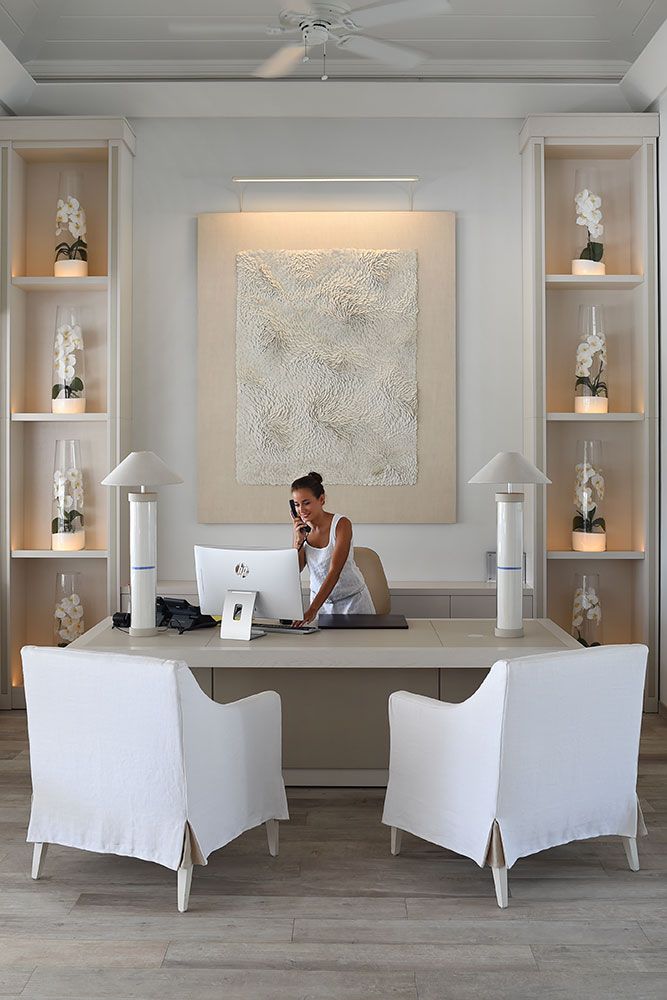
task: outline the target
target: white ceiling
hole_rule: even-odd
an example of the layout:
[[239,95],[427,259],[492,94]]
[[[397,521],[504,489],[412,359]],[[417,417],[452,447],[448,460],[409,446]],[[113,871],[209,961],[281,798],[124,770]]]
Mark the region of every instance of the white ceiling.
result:
[[[78,0],[0,0],[0,38],[36,80],[55,80],[248,78],[254,68],[284,43],[284,39],[268,37],[260,32],[264,24],[278,25],[278,13],[282,8],[299,9],[299,0],[187,0]],[[400,71],[337,49],[327,61],[330,77],[351,79],[432,78],[619,80],[667,17],[667,0],[451,0],[452,13],[391,25],[367,34],[422,51],[426,59],[416,70]],[[295,77],[320,79],[320,62],[316,58],[309,66],[298,64]],[[201,37],[187,38],[175,34],[181,26],[194,24],[202,31]],[[351,8],[372,5],[366,0],[349,0]]]

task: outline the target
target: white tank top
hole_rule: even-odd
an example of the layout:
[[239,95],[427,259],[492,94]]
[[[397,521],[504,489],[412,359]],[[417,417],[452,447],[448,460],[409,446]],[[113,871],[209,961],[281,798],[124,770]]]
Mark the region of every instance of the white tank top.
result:
[[[342,515],[335,513],[330,526],[329,541],[326,547],[318,548],[310,545],[306,539],[304,550],[310,576],[311,601],[319,591],[330,569],[336,534],[337,525]],[[366,586],[364,578],[354,560],[353,555],[353,545],[351,540],[349,553],[338,580],[326,602],[336,602],[361,592]]]

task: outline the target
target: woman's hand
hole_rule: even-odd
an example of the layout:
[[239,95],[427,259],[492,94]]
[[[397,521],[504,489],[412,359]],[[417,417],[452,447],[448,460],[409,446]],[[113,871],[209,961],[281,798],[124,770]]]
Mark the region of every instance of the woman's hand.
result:
[[305,540],[308,525],[299,517],[293,519],[293,547],[299,549]]
[[300,628],[312,624],[314,620],[317,617],[318,609],[313,609],[311,605],[306,611],[302,620],[297,620],[293,621],[292,626],[294,628]]

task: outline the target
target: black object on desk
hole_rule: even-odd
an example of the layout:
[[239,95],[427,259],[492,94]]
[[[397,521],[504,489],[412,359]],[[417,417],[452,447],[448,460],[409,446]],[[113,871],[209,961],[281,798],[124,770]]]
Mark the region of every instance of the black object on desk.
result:
[[[165,598],[157,596],[156,601],[156,627],[161,628],[169,627],[178,630],[179,634],[196,629],[217,626],[218,622],[210,616],[201,614],[200,608],[189,604],[185,599]],[[131,627],[131,612],[116,612],[112,618],[114,628],[127,629]]]
[[317,623],[320,629],[405,629],[409,627],[405,616],[398,614],[377,615],[369,614],[320,614],[317,619]]

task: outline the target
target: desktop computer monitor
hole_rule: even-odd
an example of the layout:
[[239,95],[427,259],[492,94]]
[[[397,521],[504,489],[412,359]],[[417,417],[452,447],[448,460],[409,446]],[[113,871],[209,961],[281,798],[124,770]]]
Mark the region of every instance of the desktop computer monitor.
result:
[[194,545],[197,584],[201,611],[213,615],[221,615],[226,596],[229,591],[256,592],[254,613],[258,618],[302,620],[304,612],[298,553],[296,549],[222,548]]

